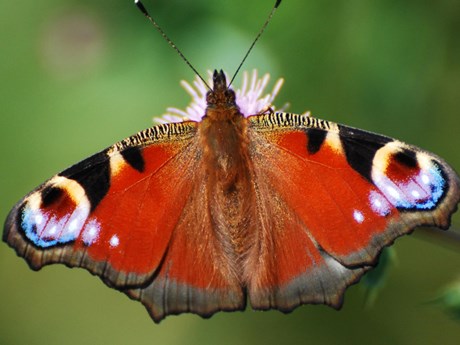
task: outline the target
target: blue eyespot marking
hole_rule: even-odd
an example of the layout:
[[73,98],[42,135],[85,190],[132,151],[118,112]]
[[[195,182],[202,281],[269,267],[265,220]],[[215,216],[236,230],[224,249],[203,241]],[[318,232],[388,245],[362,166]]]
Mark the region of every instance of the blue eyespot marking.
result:
[[424,169],[420,169],[416,175],[409,177],[403,182],[397,181],[393,181],[383,174],[377,174],[373,180],[379,191],[372,191],[369,196],[370,205],[375,212],[383,216],[389,213],[390,209],[390,205],[399,209],[406,210],[430,210],[436,208],[445,193],[447,182],[442,171],[440,166],[435,162],[431,160],[431,167]]
[[[89,211],[87,207],[83,206],[77,206],[72,213],[58,218],[52,211],[47,212],[40,209],[35,209],[27,202],[22,209],[22,216],[21,227],[24,232],[26,237],[35,245],[39,247],[46,248],[54,246],[58,244],[65,244],[76,240],[80,235],[83,229],[87,233],[94,234],[94,229],[98,230],[100,227],[96,220],[89,221],[85,228],[84,226],[88,217]],[[91,244],[97,236],[85,235],[91,240],[84,240],[85,244]]]

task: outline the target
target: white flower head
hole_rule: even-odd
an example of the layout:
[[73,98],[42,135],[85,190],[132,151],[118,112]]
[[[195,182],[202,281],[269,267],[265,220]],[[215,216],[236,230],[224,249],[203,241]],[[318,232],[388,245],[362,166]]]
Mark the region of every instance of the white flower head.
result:
[[[261,78],[258,77],[257,70],[253,70],[250,77],[248,72],[243,72],[242,85],[235,90],[236,96],[236,102],[240,109],[241,113],[245,116],[260,114],[270,109],[274,111],[275,107],[272,103],[280,90],[284,81],[283,79],[278,79],[271,92],[264,95],[265,89],[269,82],[271,76],[267,73]],[[154,121],[158,123],[181,122],[187,120],[200,121],[205,114],[206,108],[206,96],[208,89],[202,80],[197,76],[191,85],[186,81],[181,81],[182,86],[192,98],[192,100],[185,110],[172,107],[167,108],[167,112],[158,118],[154,118]],[[208,84],[212,86],[212,72],[208,71],[209,77]]]

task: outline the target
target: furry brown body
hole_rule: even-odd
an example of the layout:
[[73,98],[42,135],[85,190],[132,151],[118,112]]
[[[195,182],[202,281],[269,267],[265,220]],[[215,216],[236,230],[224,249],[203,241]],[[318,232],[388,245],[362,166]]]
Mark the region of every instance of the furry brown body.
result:
[[222,72],[214,75],[214,89],[208,93],[206,114],[199,126],[199,136],[202,144],[207,196],[212,226],[226,256],[233,267],[233,271],[238,280],[244,281],[242,267],[246,266],[244,263],[248,250],[251,245],[251,226],[250,222],[252,210],[254,203],[254,193],[252,183],[252,169],[250,165],[247,128],[247,120],[241,113],[235,101],[235,93],[227,87],[225,76]]

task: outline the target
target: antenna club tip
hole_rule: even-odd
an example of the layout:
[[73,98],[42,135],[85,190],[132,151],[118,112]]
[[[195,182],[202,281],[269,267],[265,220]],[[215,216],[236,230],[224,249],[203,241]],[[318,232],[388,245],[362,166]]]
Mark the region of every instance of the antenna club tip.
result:
[[275,7],[275,9],[276,7],[277,9],[280,4],[282,0],[276,0]]
[[148,17],[149,15],[146,9],[140,0],[134,0],[134,3],[143,14]]

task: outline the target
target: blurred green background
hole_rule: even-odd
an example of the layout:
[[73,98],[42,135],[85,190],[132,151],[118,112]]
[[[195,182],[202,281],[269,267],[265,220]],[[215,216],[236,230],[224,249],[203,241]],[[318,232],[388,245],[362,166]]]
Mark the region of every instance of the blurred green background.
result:
[[[130,1],[62,0],[34,1],[0,1],[0,77],[0,144],[3,160],[0,179],[0,216],[4,219],[12,205],[29,191],[57,172],[119,140],[151,125],[153,115],[161,115],[168,106],[185,107],[190,99],[178,84],[181,79],[193,80],[193,73],[166,44]],[[438,153],[459,170],[460,122],[460,0],[315,0],[301,1],[285,0],[246,64],[246,71],[257,67],[260,73],[270,72],[273,79],[284,77],[286,81],[276,104],[290,103],[290,111],[301,113],[308,109],[324,118],[392,136]],[[35,273],[4,244],[0,243],[0,344],[259,344],[300,343],[319,344],[459,344],[460,324],[430,302],[441,288],[460,275],[460,246],[447,248],[416,234],[401,239],[395,244],[397,264],[390,267],[386,283],[372,307],[366,307],[366,292],[359,284],[348,289],[343,310],[338,312],[323,306],[302,306],[288,316],[275,311],[266,312],[220,313],[207,321],[193,315],[172,316],[155,326],[142,305],[107,287],[85,271],[56,265]],[[220,67],[233,72],[265,19],[274,1],[145,0],[145,5],[199,71]],[[453,217],[454,226],[460,227],[460,216]]]

